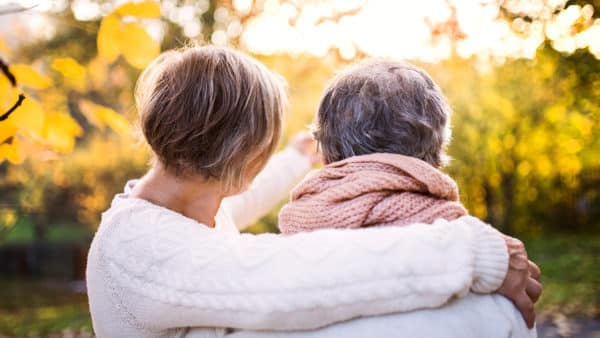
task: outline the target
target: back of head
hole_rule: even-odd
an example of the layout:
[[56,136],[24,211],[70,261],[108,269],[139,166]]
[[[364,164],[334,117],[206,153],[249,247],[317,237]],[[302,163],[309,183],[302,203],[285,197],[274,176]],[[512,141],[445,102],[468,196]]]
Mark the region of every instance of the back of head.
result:
[[141,118],[141,126],[145,138],[155,154],[159,163],[176,176],[200,175],[205,178],[222,181],[227,191],[239,191],[264,165],[274,150],[279,140],[286,97],[284,82],[251,57],[231,49],[208,46],[165,52],[152,62],[141,75],[136,87],[136,102]]
[[448,122],[451,111],[440,89],[424,71],[412,65],[405,63],[377,60],[372,60],[351,66],[336,77],[326,89],[318,109],[316,137],[320,144],[326,164],[350,157],[374,153],[394,153],[418,158],[436,167],[442,166],[445,161],[444,147],[450,136]]

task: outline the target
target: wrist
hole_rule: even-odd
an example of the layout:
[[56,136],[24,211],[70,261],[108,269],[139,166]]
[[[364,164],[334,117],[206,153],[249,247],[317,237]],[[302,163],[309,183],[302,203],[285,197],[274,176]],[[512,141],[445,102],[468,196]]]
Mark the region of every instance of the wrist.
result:
[[287,173],[297,177],[298,182],[305,175],[312,169],[312,164],[310,158],[303,153],[294,146],[289,145],[276,155],[283,161],[281,162],[288,164],[288,167],[292,169]]

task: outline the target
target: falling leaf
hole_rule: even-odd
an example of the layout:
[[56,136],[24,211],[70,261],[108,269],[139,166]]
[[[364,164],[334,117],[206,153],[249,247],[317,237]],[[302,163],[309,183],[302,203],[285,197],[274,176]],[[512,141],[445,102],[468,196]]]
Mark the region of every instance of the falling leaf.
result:
[[109,63],[114,62],[120,53],[120,45],[119,41],[121,28],[120,27],[121,23],[117,16],[113,15],[108,15],[102,19],[97,36],[97,47],[99,56],[101,57]]
[[146,2],[128,3],[122,5],[115,9],[113,13],[122,16],[133,16],[141,18],[158,18],[160,15],[160,3],[153,1],[144,1]]
[[22,64],[16,64],[10,66],[10,70],[15,76],[18,84],[24,86],[29,87],[33,89],[44,89],[50,86],[53,82],[49,78],[39,73],[32,67],[28,65]]
[[70,57],[55,58],[52,63],[52,68],[62,74],[65,79],[67,83],[78,89],[82,90],[85,88],[86,78],[86,69],[74,59]]

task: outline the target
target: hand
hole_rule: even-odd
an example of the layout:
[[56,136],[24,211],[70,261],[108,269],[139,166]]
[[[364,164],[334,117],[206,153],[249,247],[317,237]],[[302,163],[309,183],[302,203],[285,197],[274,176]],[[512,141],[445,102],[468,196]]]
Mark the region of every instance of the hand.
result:
[[288,146],[295,149],[303,155],[310,159],[311,165],[315,165],[321,161],[321,155],[318,151],[317,147],[317,143],[313,136],[307,132],[299,132],[291,138]]
[[535,316],[534,305],[539,298],[542,292],[542,286],[540,282],[541,271],[537,265],[528,259],[526,250],[524,245],[520,240],[508,236],[504,236],[507,245],[509,256],[509,268],[505,279],[498,292],[511,300],[519,310],[523,316],[528,327],[533,328],[535,321]]

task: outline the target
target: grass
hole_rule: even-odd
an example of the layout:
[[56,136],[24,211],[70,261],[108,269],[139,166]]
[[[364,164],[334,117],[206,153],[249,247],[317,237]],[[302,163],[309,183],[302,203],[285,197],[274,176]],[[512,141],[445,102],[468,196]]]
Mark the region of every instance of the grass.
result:
[[88,309],[87,297],[85,294],[73,292],[63,283],[50,283],[38,280],[24,279],[12,279],[8,280],[0,280],[0,336],[19,337],[27,337],[46,336],[68,332],[80,335],[91,335],[92,327]]
[[600,235],[564,235],[555,234],[531,239],[524,239],[530,259],[537,263],[542,271],[542,281],[544,288],[543,295],[537,305],[538,313],[560,312],[567,315],[600,316],[600,269],[598,265],[598,258],[600,254]]
[[[600,316],[600,271],[596,263],[600,248],[600,235],[553,235],[536,238],[524,239],[531,259],[540,265],[543,272],[544,293],[537,305],[538,313],[542,314],[561,313],[571,316]],[[17,337],[50,336],[57,334],[71,337],[74,331],[80,336],[89,336],[92,331],[86,296],[70,290],[62,284],[30,279],[0,279],[0,336]]]

